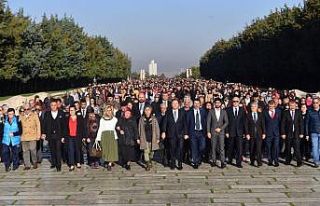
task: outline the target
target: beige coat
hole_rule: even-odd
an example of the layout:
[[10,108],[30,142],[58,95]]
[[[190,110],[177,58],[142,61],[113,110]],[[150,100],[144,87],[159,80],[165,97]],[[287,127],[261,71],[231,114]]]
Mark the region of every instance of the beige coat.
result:
[[28,116],[22,115],[24,116],[20,116],[21,123],[22,129],[21,141],[30,141],[39,140],[41,135],[41,127],[39,118],[37,114],[33,112],[31,112]]
[[[158,122],[155,116],[152,116],[150,120],[151,122],[152,120],[152,139],[151,146],[153,151],[159,149],[159,145],[158,141],[160,140],[160,130]],[[146,117],[142,116],[139,121],[138,132],[139,132],[140,142],[140,149],[142,150],[147,149],[147,144],[145,130],[145,118]]]

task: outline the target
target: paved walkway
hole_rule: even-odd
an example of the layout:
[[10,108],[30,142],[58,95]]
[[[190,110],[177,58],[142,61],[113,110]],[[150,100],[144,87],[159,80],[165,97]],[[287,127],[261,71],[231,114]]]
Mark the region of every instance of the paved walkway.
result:
[[5,173],[2,164],[0,168],[0,204],[41,205],[90,205],[94,204],[109,205],[161,205],[165,206],[182,205],[194,205],[198,206],[207,205],[252,205],[256,206],[263,205],[309,205],[320,206],[320,170],[306,166],[299,168],[282,165],[278,168],[264,166],[260,168],[255,168],[244,164],[244,168],[240,169],[230,166],[223,170],[204,164],[197,171],[186,165],[183,171],[172,171],[157,164],[152,171],[147,172],[139,166],[134,164],[131,171],[126,171],[117,165],[111,173],[104,169],[93,170],[86,167],[70,173],[65,165],[62,172],[58,173],[54,170],[49,169],[49,164],[46,160],[39,169],[26,172],[21,168],[17,171]]

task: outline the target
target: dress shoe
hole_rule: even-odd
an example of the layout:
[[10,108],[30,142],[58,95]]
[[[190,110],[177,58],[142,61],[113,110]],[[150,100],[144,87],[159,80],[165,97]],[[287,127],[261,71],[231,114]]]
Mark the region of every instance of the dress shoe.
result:
[[314,167],[315,168],[319,168],[319,165],[318,164],[314,164],[313,168]]
[[111,165],[107,165],[107,171],[111,171]]
[[301,162],[297,163],[297,167],[301,167],[303,164],[304,163]]
[[5,169],[6,172],[9,172],[10,171],[10,167],[8,166],[6,166]]
[[286,165],[290,165],[290,162],[289,161],[285,161],[284,165],[285,164]]
[[262,165],[262,163],[258,163],[258,167],[261,167]]
[[131,171],[131,166],[128,164],[126,164],[124,168],[129,171],[130,169]]
[[33,169],[37,169],[38,167],[38,163],[34,163],[36,164],[33,164]]
[[268,162],[268,166],[273,166],[272,162]]
[[12,170],[14,171],[18,169],[20,167],[18,166],[13,166],[13,169]]
[[182,164],[182,162],[179,162],[177,168],[178,170],[182,170],[183,169]]
[[199,167],[199,165],[197,164],[193,164],[192,166],[194,169],[198,169]]
[[51,165],[50,168],[51,169],[56,168],[56,166],[55,165]]
[[225,168],[226,166],[226,164],[224,163],[221,164],[221,169]]
[[274,165],[274,167],[279,167],[279,163],[277,161]]
[[237,164],[236,167],[238,168],[242,168],[244,167],[240,164]]
[[216,165],[217,167],[216,162],[212,162],[210,163],[211,167],[216,167]]
[[254,167],[255,166],[254,162],[251,162],[250,165]]
[[30,167],[25,167],[24,170],[30,170],[32,168]]

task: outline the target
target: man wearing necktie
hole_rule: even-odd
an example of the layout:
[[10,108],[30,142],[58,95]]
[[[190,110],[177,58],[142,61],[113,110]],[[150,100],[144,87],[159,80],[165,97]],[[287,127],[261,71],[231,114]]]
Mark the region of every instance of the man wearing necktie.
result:
[[203,154],[206,147],[206,122],[207,116],[205,111],[202,107],[201,109],[201,104],[199,99],[195,99],[193,103],[193,107],[187,114],[187,120],[188,136],[190,137],[191,147],[192,162],[191,163],[194,169],[197,169],[201,163]]
[[249,140],[250,144],[250,162],[251,166],[254,166],[254,162],[257,161],[257,165],[258,167],[262,166],[262,151],[261,153],[262,143],[263,139],[265,139],[265,124],[264,119],[262,115],[258,110],[258,103],[253,101],[250,105],[251,111],[247,115],[246,125],[245,129],[246,133],[246,138]]
[[[178,170],[182,170],[182,161],[183,149],[184,139],[188,139],[187,132],[186,119],[186,115],[184,111],[180,109],[179,108],[179,102],[176,98],[171,102],[172,109],[168,110],[163,120],[162,130],[162,134],[161,135],[162,139],[168,138],[170,147],[170,168],[173,169],[177,168]],[[177,164],[176,166],[176,162],[177,160]]]
[[281,136],[284,140],[286,144],[286,158],[285,165],[289,165],[292,159],[291,149],[293,146],[295,155],[297,162],[297,167],[303,166],[302,165],[302,160],[300,150],[300,139],[303,138],[304,128],[303,122],[302,115],[300,110],[296,109],[296,103],[294,100],[290,100],[289,105],[289,110],[284,111],[281,123]]
[[279,150],[280,132],[281,114],[281,110],[277,108],[276,110],[276,104],[274,100],[270,100],[268,103],[268,108],[264,113],[265,122],[266,130],[266,140],[268,159],[268,165],[278,167],[279,165]]
[[226,136],[228,139],[228,151],[227,149],[228,163],[232,165],[232,160],[235,152],[236,164],[237,168],[242,168],[242,152],[243,138],[245,129],[245,125],[246,117],[243,108],[239,107],[240,100],[239,97],[233,97],[232,102],[232,107],[230,107],[226,110],[228,115],[229,124],[228,124]]

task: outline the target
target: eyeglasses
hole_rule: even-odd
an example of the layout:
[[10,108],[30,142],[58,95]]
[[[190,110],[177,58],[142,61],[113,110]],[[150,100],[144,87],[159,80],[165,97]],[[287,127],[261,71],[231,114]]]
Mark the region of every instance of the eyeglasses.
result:
[[234,103],[238,103],[240,101],[233,101]]

